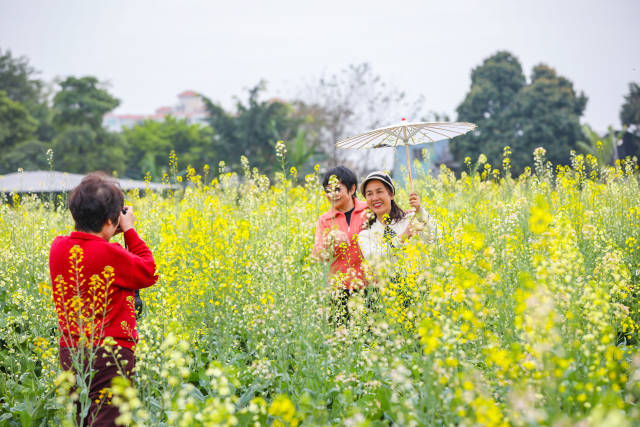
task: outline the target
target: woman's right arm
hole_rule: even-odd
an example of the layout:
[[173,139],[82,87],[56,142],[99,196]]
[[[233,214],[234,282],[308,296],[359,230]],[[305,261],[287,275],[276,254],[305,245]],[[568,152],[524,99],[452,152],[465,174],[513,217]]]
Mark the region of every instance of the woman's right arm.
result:
[[313,251],[312,252],[312,256],[317,259],[325,261],[328,261],[329,257],[327,249],[327,234],[328,230],[319,219],[316,228]]
[[129,228],[124,233],[124,238],[127,248],[122,248],[118,243],[112,246],[114,260],[112,264],[115,270],[117,285],[130,289],[139,289],[151,286],[158,280],[154,258],[150,249],[133,228]]

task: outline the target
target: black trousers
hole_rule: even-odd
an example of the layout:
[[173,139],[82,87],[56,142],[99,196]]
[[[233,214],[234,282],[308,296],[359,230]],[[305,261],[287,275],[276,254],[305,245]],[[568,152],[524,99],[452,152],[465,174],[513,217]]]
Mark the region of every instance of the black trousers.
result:
[[[88,416],[85,420],[80,419],[80,404],[76,400],[77,420],[77,425],[98,427],[103,426],[115,426],[115,420],[120,414],[118,408],[112,404],[103,390],[110,387],[112,379],[123,374],[131,380],[135,362],[135,357],[133,351],[125,347],[114,346],[112,352],[108,352],[103,348],[96,348],[91,367],[95,373],[92,378],[89,390],[89,396],[91,404]],[[83,349],[60,347],[60,362],[63,369],[74,371],[73,360],[74,355]],[[86,373],[87,362],[83,367]],[[89,354],[84,354],[85,360]],[[124,371],[119,373],[120,367]]]

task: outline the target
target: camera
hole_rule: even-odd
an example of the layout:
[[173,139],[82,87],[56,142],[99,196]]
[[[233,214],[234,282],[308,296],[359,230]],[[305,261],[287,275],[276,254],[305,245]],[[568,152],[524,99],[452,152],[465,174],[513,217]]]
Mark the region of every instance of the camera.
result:
[[[121,213],[124,215],[126,215],[128,211],[128,209],[124,207],[121,209]],[[122,230],[120,225],[119,222],[116,228],[116,233],[122,232]]]

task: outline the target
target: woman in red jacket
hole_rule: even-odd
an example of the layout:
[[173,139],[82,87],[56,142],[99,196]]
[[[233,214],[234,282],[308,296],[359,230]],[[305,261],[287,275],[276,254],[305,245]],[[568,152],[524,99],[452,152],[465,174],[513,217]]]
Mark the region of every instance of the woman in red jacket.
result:
[[[76,371],[86,378],[91,406],[87,417],[82,421],[80,407],[89,403],[77,401],[77,419],[86,425],[113,425],[119,413],[118,409],[102,399],[104,395],[104,389],[111,386],[111,380],[117,376],[131,377],[135,362],[134,351],[138,339],[134,301],[135,290],[152,286],[157,280],[153,256],[150,250],[134,229],[134,215],[131,207],[124,207],[124,196],[116,181],[103,174],[93,173],[86,176],[69,196],[69,208],[75,222],[75,231],[66,236],[58,236],[52,243],[49,260],[53,294],[60,330],[60,359],[63,369]],[[117,243],[109,243],[110,239],[119,232],[123,232],[126,249]],[[94,375],[85,375],[93,371]]]
[[367,204],[358,200],[356,196],[357,177],[352,171],[345,167],[339,166],[326,172],[323,181],[323,186],[331,206],[329,211],[320,216],[317,222],[313,254],[318,258],[332,262],[330,267],[331,279],[333,308],[338,312],[335,316],[336,323],[342,323],[347,320],[349,316],[347,308],[348,299],[352,293],[366,286],[362,270],[362,257],[357,240],[357,235],[361,231],[363,222],[363,212],[367,208]]

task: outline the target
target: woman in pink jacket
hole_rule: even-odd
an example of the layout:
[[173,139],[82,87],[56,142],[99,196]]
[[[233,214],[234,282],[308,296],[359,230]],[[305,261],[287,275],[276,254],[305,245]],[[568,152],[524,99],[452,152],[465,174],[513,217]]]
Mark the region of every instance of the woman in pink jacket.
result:
[[367,284],[362,271],[362,255],[357,240],[357,235],[361,231],[364,220],[363,214],[368,205],[356,199],[357,177],[353,172],[344,166],[339,166],[328,171],[325,175],[322,183],[331,206],[330,210],[320,216],[317,223],[313,253],[316,257],[325,261],[332,261],[330,269],[330,284],[332,288],[332,304],[335,311],[335,323],[342,323],[348,319],[347,302],[349,297],[358,290],[364,288]]

